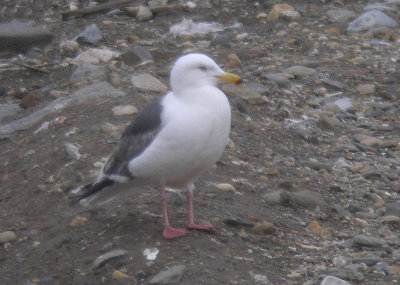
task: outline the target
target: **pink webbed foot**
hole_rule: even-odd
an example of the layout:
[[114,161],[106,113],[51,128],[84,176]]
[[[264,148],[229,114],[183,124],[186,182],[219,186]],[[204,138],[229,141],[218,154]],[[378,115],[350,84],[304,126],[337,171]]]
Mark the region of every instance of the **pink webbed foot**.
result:
[[215,226],[209,225],[202,225],[191,223],[187,224],[188,228],[193,229],[204,230],[209,231],[215,228],[213,227]]
[[181,237],[187,234],[188,232],[186,229],[174,228],[170,226],[166,226],[164,227],[163,236],[167,239],[171,239]]

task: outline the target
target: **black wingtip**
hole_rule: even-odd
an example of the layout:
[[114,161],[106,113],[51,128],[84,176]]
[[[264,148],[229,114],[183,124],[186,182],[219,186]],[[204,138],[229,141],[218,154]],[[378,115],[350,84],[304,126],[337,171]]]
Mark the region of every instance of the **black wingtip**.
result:
[[107,178],[98,182],[89,183],[89,184],[75,188],[69,192],[68,199],[69,200],[74,203],[77,203],[84,199],[97,193],[106,187],[113,185],[116,182]]

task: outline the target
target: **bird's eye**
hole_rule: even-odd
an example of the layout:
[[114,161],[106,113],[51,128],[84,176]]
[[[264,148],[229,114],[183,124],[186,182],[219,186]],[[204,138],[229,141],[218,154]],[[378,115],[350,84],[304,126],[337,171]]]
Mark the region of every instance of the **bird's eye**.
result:
[[204,72],[207,71],[207,67],[205,65],[201,65],[200,64],[199,69]]

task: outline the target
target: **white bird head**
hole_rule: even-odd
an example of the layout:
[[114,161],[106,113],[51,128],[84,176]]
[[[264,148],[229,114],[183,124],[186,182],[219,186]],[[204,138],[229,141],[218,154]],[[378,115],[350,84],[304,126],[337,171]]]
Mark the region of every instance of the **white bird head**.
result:
[[218,80],[235,84],[240,84],[240,76],[225,72],[208,56],[201,54],[189,54],[181,57],[177,60],[171,72],[171,86],[173,92],[180,92],[188,88],[194,88],[204,86],[214,86],[217,84]]

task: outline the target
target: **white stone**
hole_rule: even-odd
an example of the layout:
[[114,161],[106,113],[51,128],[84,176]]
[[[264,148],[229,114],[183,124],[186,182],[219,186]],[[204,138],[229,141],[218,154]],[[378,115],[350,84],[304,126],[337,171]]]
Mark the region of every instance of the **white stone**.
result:
[[140,74],[132,77],[131,81],[134,87],[135,87],[142,91],[158,92],[163,93],[161,92],[165,92],[168,90],[167,86],[162,83],[162,82],[151,75],[149,74]]

